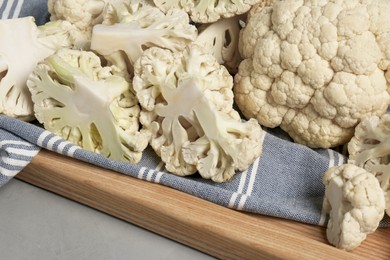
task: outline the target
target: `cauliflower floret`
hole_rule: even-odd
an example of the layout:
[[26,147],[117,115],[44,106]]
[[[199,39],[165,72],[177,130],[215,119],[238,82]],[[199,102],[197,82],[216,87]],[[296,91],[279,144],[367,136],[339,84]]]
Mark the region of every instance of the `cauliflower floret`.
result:
[[331,215],[328,223],[326,232],[328,241],[333,245],[344,250],[351,250],[357,247],[366,239],[367,235],[374,232],[377,228],[384,215],[385,203],[382,190],[377,180],[373,175],[362,168],[351,164],[346,164],[330,168],[323,176],[323,182],[326,187],[324,205],[326,211]]
[[374,174],[380,183],[380,185],[384,192],[386,204],[386,214],[390,216],[390,114],[385,114],[380,117],[374,116],[363,119],[362,122],[357,125],[354,136],[348,144],[349,162],[361,167]]
[[[92,34],[91,49],[102,55],[110,61],[115,57],[114,62],[118,62],[118,56],[124,53],[128,59],[124,62],[128,67],[128,71],[132,74],[132,67],[134,63],[142,54],[145,49],[152,47],[160,47],[175,51],[182,50],[188,44],[195,40],[197,33],[196,27],[190,24],[188,16],[184,11],[174,9],[165,14],[155,7],[145,4],[135,5],[131,3],[121,3],[123,4],[108,7],[109,10],[103,23],[98,25],[94,26]],[[122,67],[124,65],[117,65]]]
[[390,38],[390,26],[381,23],[390,19],[390,2],[382,0],[378,1],[331,1],[287,0],[277,1],[271,6],[255,7],[249,12],[246,27],[241,31],[239,47],[243,60],[235,77],[234,93],[237,105],[247,118],[257,118],[260,124],[269,127],[281,127],[297,142],[315,148],[319,147],[323,148],[334,147],[348,142],[353,134],[354,127],[366,116],[384,114],[390,103],[390,96],[387,89],[389,85],[385,73],[388,69],[390,58],[390,48],[387,43]]
[[143,150],[147,147],[150,135],[145,131],[139,131],[139,119],[140,109],[136,96],[130,92],[131,84],[122,77],[113,75],[111,67],[102,67],[100,59],[94,52],[66,49],[61,49],[41,62],[30,76],[27,82],[34,104],[35,115],[38,120],[46,129],[83,148],[103,155],[111,159],[136,163],[140,161]]
[[193,0],[186,0],[182,1],[178,0],[153,0],[154,4],[158,7],[163,11],[166,12],[174,8],[179,8],[184,10],[189,13],[192,21],[199,23],[211,23],[216,21],[222,18],[228,18],[245,13],[254,5],[260,2],[273,2],[274,0],[208,0],[201,0],[197,1]]
[[102,22],[102,14],[104,10],[107,0],[48,0],[48,10],[50,14],[50,20],[53,21],[61,20],[62,21],[68,21],[71,25],[68,29],[71,33],[72,38],[73,46],[78,49],[88,49],[89,47],[92,30],[93,26]]
[[215,58],[200,46],[191,44],[184,51],[174,53],[168,50],[155,47],[147,49],[135,65],[135,73],[133,81],[133,86],[142,107],[140,120],[143,125],[152,132],[151,146],[166,164],[166,170],[178,175],[189,175],[198,171],[202,177],[217,182],[227,181],[234,175],[236,170],[244,171],[260,155],[262,148],[261,138],[262,130],[256,120],[252,119],[246,122],[242,122],[240,116],[233,108],[232,78],[224,66],[219,65]]
[[198,29],[198,36],[195,43],[204,47],[205,49],[210,51],[214,56],[220,64],[222,64],[233,74],[237,72],[238,66],[242,59],[238,50],[239,34],[242,27],[241,22],[246,19],[243,14],[242,16],[233,16],[235,17],[221,19],[213,23],[206,24],[202,24]]
[[30,121],[34,119],[33,104],[31,99],[31,95],[26,86],[26,80],[39,61],[54,53],[58,49],[70,46],[69,37],[65,24],[61,22],[53,22],[37,27],[33,17],[0,20],[0,33],[1,37],[0,44],[0,113],[26,121]]

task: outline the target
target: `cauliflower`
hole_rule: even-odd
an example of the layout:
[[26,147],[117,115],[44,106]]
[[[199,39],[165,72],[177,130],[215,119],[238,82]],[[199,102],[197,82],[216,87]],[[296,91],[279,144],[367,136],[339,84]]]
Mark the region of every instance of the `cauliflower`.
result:
[[181,176],[193,174],[197,171],[204,178],[219,182],[227,181],[235,174],[235,170],[245,171],[260,154],[262,149],[262,130],[256,120],[252,119],[246,122],[242,122],[240,116],[233,108],[232,78],[225,67],[219,65],[215,58],[198,45],[194,44],[188,46],[181,52],[175,53],[165,49],[154,47],[147,50],[135,64],[135,72],[133,82],[133,86],[142,108],[140,120],[141,124],[152,133],[151,146],[164,162],[168,171]]
[[384,215],[385,203],[382,190],[377,180],[373,175],[362,168],[351,164],[346,164],[330,168],[323,176],[323,182],[326,187],[324,205],[326,211],[330,213],[330,218],[328,223],[326,232],[328,241],[333,245],[344,250],[352,250],[363,242],[370,233],[374,232],[377,228]]
[[390,216],[390,114],[385,114],[380,117],[374,116],[363,119],[362,122],[357,125],[354,136],[348,144],[349,162],[361,167],[372,173],[378,180],[384,192],[386,204],[386,214]]
[[144,131],[139,131],[139,119],[140,109],[137,99],[130,91],[130,83],[120,76],[112,75],[112,67],[102,67],[99,57],[94,52],[66,49],[62,49],[47,58],[37,66],[29,78],[27,84],[32,96],[36,118],[46,129],[83,148],[103,155],[110,159],[135,163],[140,161],[143,150],[147,147],[150,135]]
[[70,25],[68,29],[71,32],[72,40],[74,48],[81,49],[88,49],[90,44],[92,29],[94,25],[102,22],[102,14],[106,5],[106,0],[48,0],[48,10],[50,14],[50,20],[53,21],[61,20],[62,21],[68,21]]
[[246,27],[241,31],[239,47],[243,60],[235,77],[234,93],[237,106],[247,118],[256,118],[261,125],[272,128],[280,126],[284,130],[297,142],[314,148],[319,147],[323,148],[334,147],[348,142],[353,135],[355,126],[366,116],[384,114],[390,102],[387,71],[389,66],[390,50],[390,24],[385,21],[390,20],[390,2],[385,0],[371,1],[335,1],[284,0],[275,2],[272,6],[255,7],[249,12]]
[[126,64],[130,73],[132,73],[132,67],[134,63],[142,54],[145,49],[155,46],[166,48],[173,51],[181,50],[195,39],[197,35],[197,31],[195,26],[189,24],[189,20],[188,16],[185,12],[176,9],[170,11],[166,14],[162,13],[158,8],[145,4],[136,5],[129,3],[122,3],[124,4],[109,7],[104,23],[94,26],[92,34],[91,49],[102,55],[111,61],[113,55],[119,60],[116,54],[124,53],[127,58]]
[[208,23],[215,22],[222,18],[228,18],[245,13],[254,5],[262,1],[269,2],[270,0],[205,0],[201,0],[197,1],[193,0],[153,0],[154,4],[164,12],[168,12],[170,10],[175,8],[179,8],[184,10],[189,13],[192,21],[199,23]]
[[221,19],[213,23],[207,24],[202,24],[198,29],[198,36],[194,43],[203,46],[207,50],[208,50],[212,53],[219,63],[224,65],[232,74],[236,73],[239,64],[242,59],[238,50],[238,45],[239,33],[242,27],[241,28],[240,22],[246,18],[243,16],[233,16],[235,17]]
[[0,21],[0,33],[1,37],[0,44],[0,113],[26,121],[30,121],[34,119],[33,104],[31,99],[31,95],[26,86],[26,80],[39,61],[54,53],[57,49],[69,46],[69,35],[64,28],[64,23],[58,22],[47,23],[46,25],[38,26],[35,23],[33,17],[25,17]]

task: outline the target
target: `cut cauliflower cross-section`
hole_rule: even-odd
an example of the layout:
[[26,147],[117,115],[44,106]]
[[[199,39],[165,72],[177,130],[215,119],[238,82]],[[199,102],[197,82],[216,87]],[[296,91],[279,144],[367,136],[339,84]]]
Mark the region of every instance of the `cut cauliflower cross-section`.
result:
[[26,121],[30,121],[34,119],[33,104],[31,99],[31,95],[26,86],[26,80],[39,61],[54,53],[59,48],[70,46],[68,39],[69,35],[64,28],[64,24],[60,22],[54,22],[39,26],[36,25],[33,17],[26,17],[22,18],[10,19],[0,21],[0,96],[0,113]]
[[366,116],[384,114],[390,103],[390,96],[388,92],[388,75],[390,60],[390,26],[382,21],[390,20],[390,1],[384,0],[335,1],[286,0],[276,1],[271,6],[255,7],[249,12],[246,25],[240,34],[239,50],[244,60],[240,64],[235,80],[234,92],[237,106],[247,118],[253,117],[266,127],[281,127],[297,142],[313,148],[328,148],[347,143],[353,135],[355,126]]
[[377,179],[369,172],[364,169],[352,164],[344,164],[344,165],[333,167],[326,171],[323,177],[323,181],[326,188],[325,191],[324,209],[331,215],[328,223],[326,232],[328,241],[333,245],[344,250],[351,250],[357,247],[366,239],[367,235],[374,232],[378,227],[384,215],[385,206],[385,202],[382,190]]
[[357,125],[354,136],[348,144],[349,162],[365,169],[375,175],[384,191],[386,203],[386,214],[390,216],[390,114],[385,114],[380,117],[374,116],[365,118]]
[[181,176],[188,175],[198,172],[204,178],[219,182],[227,181],[234,175],[236,170],[244,171],[260,155],[262,148],[262,130],[257,121],[253,119],[242,123],[240,116],[233,108],[232,78],[225,67],[219,65],[216,59],[199,45],[191,44],[182,52],[175,52],[155,47],[147,49],[135,65],[135,73],[133,81],[133,86],[142,107],[140,120],[143,125],[152,132],[151,146],[166,164],[166,169],[170,172]]
[[143,151],[148,144],[149,136],[147,132],[139,131],[139,117],[140,109],[137,99],[130,91],[131,84],[121,77],[112,74],[111,67],[102,67],[99,57],[92,52],[67,49],[63,49],[49,57],[39,64],[29,78],[27,84],[32,96],[36,118],[46,129],[55,133],[87,150],[102,154],[110,159],[135,163],[139,162]]
[[105,17],[103,24],[99,24],[94,27],[92,32],[91,49],[111,60],[113,56],[116,57],[120,52],[126,55],[130,73],[134,63],[142,54],[145,49],[156,46],[168,49],[174,51],[179,51],[185,48],[185,46],[193,41],[197,35],[197,31],[195,26],[190,24],[188,15],[183,11],[176,9],[172,10],[165,14],[155,7],[146,4],[132,5],[131,2],[117,5],[109,5]]

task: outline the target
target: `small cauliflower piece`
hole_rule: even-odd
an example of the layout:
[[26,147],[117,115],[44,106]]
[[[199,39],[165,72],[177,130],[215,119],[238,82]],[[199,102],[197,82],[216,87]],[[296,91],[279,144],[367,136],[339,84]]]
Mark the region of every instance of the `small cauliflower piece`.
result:
[[324,205],[326,211],[331,215],[326,229],[327,238],[330,243],[338,248],[346,250],[351,250],[357,247],[366,239],[367,235],[374,232],[378,227],[384,215],[385,203],[382,190],[377,179],[372,174],[360,167],[350,164],[344,164],[344,165],[333,167],[326,171],[323,177],[323,182],[326,187]]
[[233,108],[232,78],[225,67],[221,66],[212,55],[208,53],[199,45],[191,44],[181,52],[174,53],[168,50],[155,47],[148,49],[135,64],[135,72],[133,82],[133,86],[142,108],[140,120],[142,125],[152,133],[151,146],[166,164],[166,169],[170,172],[181,176],[193,174],[198,171],[203,178],[210,179],[216,182],[223,182],[228,180],[234,175],[236,170],[245,171],[255,159],[260,156],[262,148],[262,130],[256,120],[252,119],[246,122],[242,122],[240,116]]
[[92,30],[93,26],[102,22],[102,14],[106,5],[107,0],[48,0],[48,9],[50,16],[50,21],[67,21],[71,24],[68,29],[72,38],[73,46],[74,48],[87,50],[89,48]]
[[26,80],[37,64],[39,62],[59,49],[70,45],[69,36],[65,29],[64,24],[60,22],[55,22],[40,26],[36,25],[33,17],[20,18],[4,20],[0,20],[0,33],[1,37],[0,44],[0,113],[26,121],[30,121],[34,119],[33,104],[31,99],[31,95],[26,86]]
[[87,150],[101,154],[111,159],[121,161],[128,161],[135,164],[140,161],[143,150],[147,147],[150,135],[144,131],[139,131],[139,120],[140,108],[135,95],[130,92],[131,84],[122,77],[113,75],[111,67],[102,67],[99,57],[94,52],[66,49],[62,49],[42,61],[30,76],[27,83],[29,89],[32,94],[35,115],[39,122],[43,124],[44,128]]
[[328,148],[347,143],[353,135],[354,128],[365,116],[385,114],[390,102],[390,96],[388,92],[388,69],[390,62],[390,48],[388,44],[390,37],[390,27],[385,21],[390,20],[390,2],[382,0],[376,1],[332,1],[286,0],[276,2],[270,6],[255,6],[248,14],[247,24],[240,34],[239,50],[244,60],[240,64],[235,80],[234,92],[237,106],[247,118],[256,118],[260,124],[271,128],[280,126],[284,130],[297,142],[315,148]]
[[210,51],[220,64],[222,64],[233,74],[237,72],[238,66],[242,59],[240,55],[238,47],[239,37],[240,30],[242,29],[241,22],[246,19],[243,14],[242,16],[236,16],[229,18],[224,18],[217,21],[213,23],[206,24],[202,24],[198,29],[198,36],[194,43],[203,46],[206,50]]
[[390,216],[390,114],[385,114],[380,117],[374,116],[368,117],[362,120],[362,122],[357,125],[354,136],[348,144],[349,159],[349,163],[351,163],[361,167],[372,173],[378,180],[384,192],[386,204],[386,214]]
[[142,54],[145,49],[152,47],[159,47],[168,49],[174,51],[178,51],[184,49],[186,45],[194,41],[197,35],[197,31],[195,26],[190,24],[188,16],[185,12],[177,9],[172,10],[165,14],[155,7],[145,4],[140,4],[122,3],[122,4],[109,6],[104,23],[94,26],[92,34],[91,49],[110,60],[119,53],[124,53],[127,57],[127,63],[130,68],[128,69],[131,74],[133,64]]
[[154,4],[164,12],[168,12],[170,10],[175,8],[179,8],[184,10],[189,13],[190,17],[193,22],[202,23],[211,23],[216,21],[222,18],[228,18],[245,13],[254,5],[260,2],[264,1],[266,2],[271,0],[206,0],[194,1],[196,0],[153,0]]

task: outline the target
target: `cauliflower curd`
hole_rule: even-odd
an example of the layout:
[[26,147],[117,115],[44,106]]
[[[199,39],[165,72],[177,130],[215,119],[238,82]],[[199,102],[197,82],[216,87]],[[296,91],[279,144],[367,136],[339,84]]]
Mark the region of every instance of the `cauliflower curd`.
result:
[[262,152],[262,129],[256,120],[252,119],[243,123],[238,113],[233,108],[232,78],[225,67],[221,66],[214,57],[197,44],[187,45],[183,51],[174,53],[168,50],[156,47],[148,48],[135,64],[135,75],[133,81],[133,86],[142,109],[140,117],[140,123],[153,134],[150,143],[155,152],[160,156],[168,171],[181,176],[193,174],[197,172],[204,178],[219,182],[227,181],[235,174],[236,170],[245,171]]
[[387,71],[390,59],[390,22],[390,1],[336,1],[319,1],[288,0],[277,1],[271,6],[255,6],[249,13],[247,23],[240,36],[240,52],[244,59],[241,63],[235,79],[234,95],[236,103],[246,117],[257,119],[261,125],[268,127],[281,127],[297,142],[314,148],[318,147],[327,148],[347,143],[353,135],[355,126],[366,116],[384,114],[390,103]]

